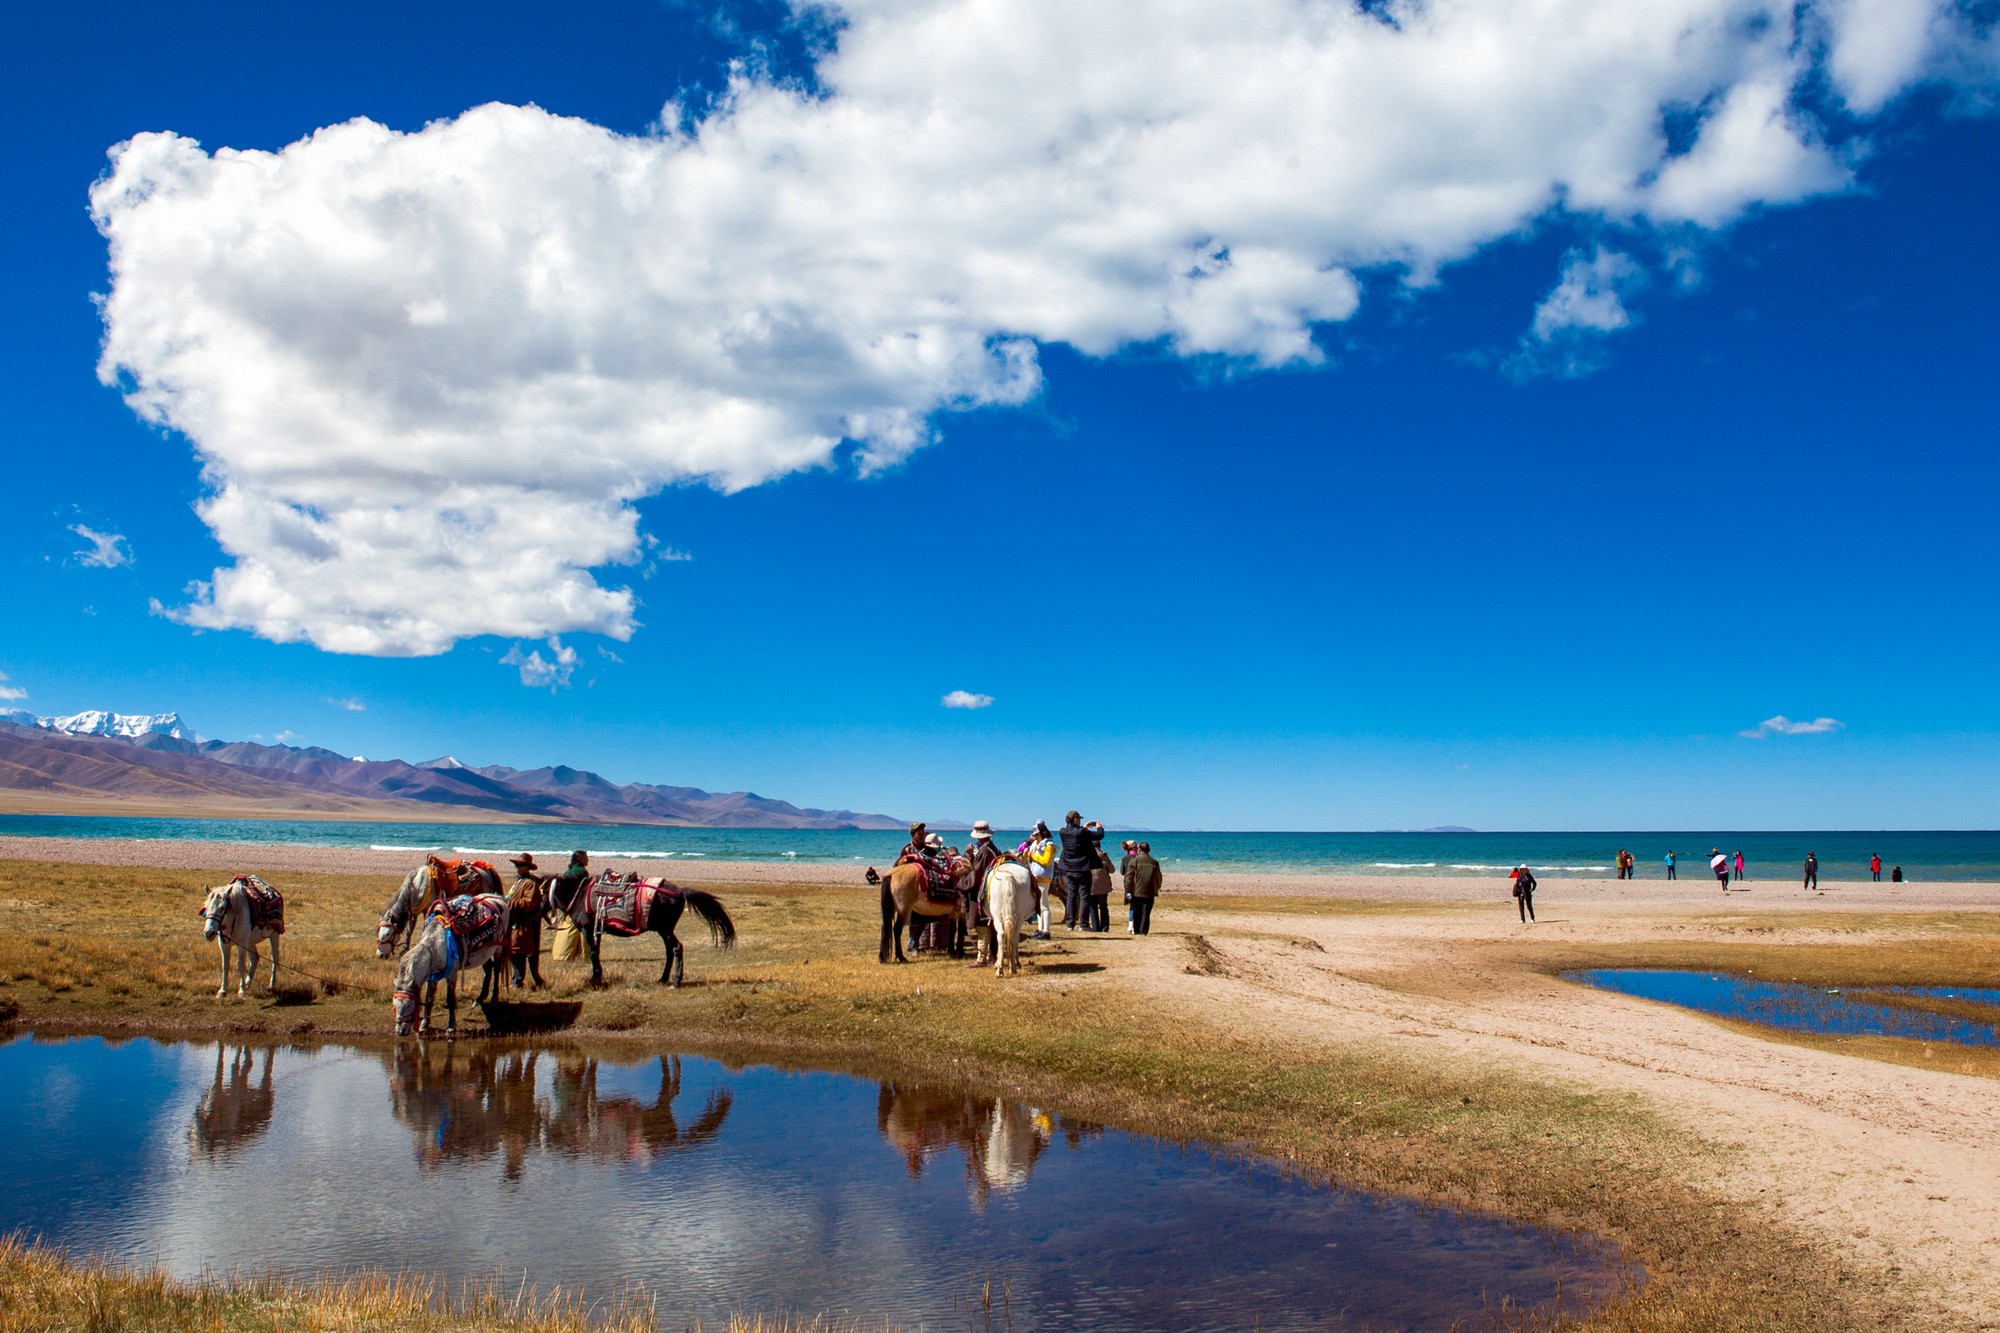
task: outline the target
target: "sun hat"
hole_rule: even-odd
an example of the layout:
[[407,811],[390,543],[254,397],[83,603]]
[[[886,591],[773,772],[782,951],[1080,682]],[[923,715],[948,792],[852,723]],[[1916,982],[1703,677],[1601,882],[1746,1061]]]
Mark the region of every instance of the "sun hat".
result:
[[992,831],[988,821],[978,820],[972,825],[971,832],[974,839],[984,841],[990,841],[992,837]]
[[941,834],[936,833],[932,833],[928,835],[926,843],[926,848],[938,849],[943,847],[944,841]]
[[524,853],[511,858],[511,863],[518,869],[533,870],[538,868],[533,853]]

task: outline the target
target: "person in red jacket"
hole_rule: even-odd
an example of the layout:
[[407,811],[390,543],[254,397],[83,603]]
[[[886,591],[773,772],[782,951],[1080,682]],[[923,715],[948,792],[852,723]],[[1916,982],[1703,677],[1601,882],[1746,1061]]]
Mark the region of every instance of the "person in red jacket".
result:
[[1880,882],[1881,878],[1882,859],[1879,854],[1871,855],[1870,866],[1873,882]]

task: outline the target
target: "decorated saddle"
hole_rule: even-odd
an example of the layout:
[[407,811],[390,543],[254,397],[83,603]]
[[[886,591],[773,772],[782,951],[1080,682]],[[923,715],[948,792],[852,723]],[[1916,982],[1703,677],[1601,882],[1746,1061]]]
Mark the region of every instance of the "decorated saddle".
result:
[[468,956],[499,944],[505,933],[508,916],[504,900],[494,895],[471,895],[467,894],[442,901],[433,907],[430,915],[443,918],[453,935],[461,955]]
[[249,905],[252,930],[269,930],[278,935],[284,932],[283,911],[283,899],[281,893],[259,876],[253,874],[237,875],[232,882],[242,887]]
[[906,850],[899,859],[898,864],[915,864],[923,876],[923,886],[926,898],[935,903],[953,903],[958,902],[959,894],[952,881],[967,868],[968,864],[963,856],[949,855],[937,858],[921,856]]
[[637,875],[623,876],[611,870],[598,876],[588,890],[590,910],[599,932],[624,937],[637,935],[646,928],[654,896],[678,892],[670,886]]

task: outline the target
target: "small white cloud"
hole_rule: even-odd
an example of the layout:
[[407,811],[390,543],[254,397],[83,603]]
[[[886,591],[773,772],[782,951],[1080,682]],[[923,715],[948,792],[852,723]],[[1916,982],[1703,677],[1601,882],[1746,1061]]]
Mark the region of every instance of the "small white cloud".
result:
[[8,684],[9,677],[4,673],[0,673],[0,701],[16,701],[27,698],[28,692],[24,689]]
[[1557,284],[1537,307],[1517,352],[1504,363],[1507,373],[1516,380],[1544,377],[1578,378],[1602,368],[1606,360],[1600,343],[1605,336],[1629,327],[1635,320],[1621,299],[1643,283],[1645,272],[1627,255],[1600,247],[1587,257],[1581,250],[1567,253]]
[[1786,736],[1827,734],[1844,729],[1845,724],[1834,718],[1822,716],[1809,721],[1801,720],[1795,721],[1783,715],[1777,715],[1763,721],[1754,728],[1742,731],[1739,735],[1746,738],[1761,738],[1778,735]]
[[338,698],[328,697],[323,700],[328,705],[354,712],[366,711],[366,702],[353,698]]
[[557,636],[551,636],[548,643],[552,656],[545,659],[537,648],[523,655],[519,644],[514,645],[507,654],[500,659],[502,664],[518,667],[521,684],[531,688],[547,687],[552,691],[568,687],[579,657],[574,648],[562,645]]
[[977,710],[990,707],[995,700],[990,695],[960,690],[953,690],[942,697],[941,702],[942,706],[949,709]]
[[99,532],[83,524],[72,524],[67,530],[91,543],[89,548],[73,552],[72,560],[85,567],[114,568],[131,564],[133,560],[125,537],[120,534]]

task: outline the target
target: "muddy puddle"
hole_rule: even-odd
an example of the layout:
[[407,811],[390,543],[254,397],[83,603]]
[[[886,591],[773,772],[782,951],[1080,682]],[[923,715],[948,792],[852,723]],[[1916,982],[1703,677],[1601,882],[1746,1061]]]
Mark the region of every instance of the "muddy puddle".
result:
[[1659,969],[1583,969],[1561,973],[1565,979],[1722,1017],[1738,1019],[1786,1031],[1847,1036],[1883,1036],[1971,1046],[2000,1046],[2000,990],[1957,987],[1825,987],[1706,971]]
[[663,1329],[753,1312],[799,1312],[938,1329],[1478,1329],[1502,1312],[1578,1313],[1622,1288],[1617,1251],[1595,1241],[1318,1185],[1250,1160],[1098,1126],[991,1095],[688,1057],[612,1058],[572,1048],[287,1046],[21,1037],[0,1047],[0,1092],[14,1111],[13,1150],[0,1159],[0,1229],[190,1277],[213,1272],[315,1274],[407,1269],[610,1296],[638,1285],[655,1298]]

